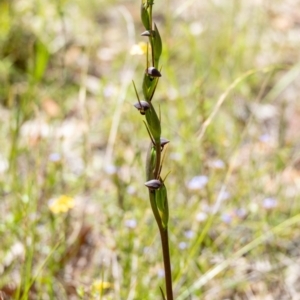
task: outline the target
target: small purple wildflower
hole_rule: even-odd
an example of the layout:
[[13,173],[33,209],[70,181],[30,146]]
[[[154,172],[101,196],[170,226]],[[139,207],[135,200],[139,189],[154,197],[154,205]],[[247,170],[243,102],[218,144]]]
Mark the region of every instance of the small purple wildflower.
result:
[[208,182],[208,177],[204,175],[194,176],[188,183],[187,186],[190,190],[201,190]]
[[225,164],[221,159],[217,159],[213,161],[210,163],[210,166],[215,169],[224,169],[225,165]]
[[185,242],[180,242],[179,245],[178,244],[180,250],[183,250],[187,248],[187,243]]
[[232,222],[232,216],[227,213],[223,213],[225,214],[222,214],[221,218],[224,223],[229,224]]
[[271,138],[269,134],[265,134],[261,135],[259,139],[261,142],[266,143],[270,142]]
[[271,209],[275,208],[277,205],[277,200],[273,198],[265,198],[263,201],[263,207],[268,210]]
[[125,226],[132,229],[136,227],[137,225],[137,221],[134,219],[128,219],[130,220],[125,220]]
[[53,162],[57,162],[61,160],[61,155],[58,153],[51,153],[48,158],[49,160]]
[[161,278],[165,277],[165,273],[164,269],[159,269],[157,272],[158,277]]
[[226,200],[230,197],[230,193],[229,192],[225,190],[226,191],[222,191],[220,196],[221,200],[222,201]]
[[105,170],[107,174],[112,175],[116,174],[117,172],[117,167],[113,165],[109,165],[105,167]]
[[247,211],[243,208],[239,208],[235,209],[235,214],[238,218],[243,219],[247,216]]
[[184,232],[185,237],[189,239],[192,239],[194,237],[195,233],[193,230],[188,230]]
[[111,84],[108,85],[104,88],[103,93],[105,97],[109,97],[113,96],[116,92],[116,91],[115,87]]

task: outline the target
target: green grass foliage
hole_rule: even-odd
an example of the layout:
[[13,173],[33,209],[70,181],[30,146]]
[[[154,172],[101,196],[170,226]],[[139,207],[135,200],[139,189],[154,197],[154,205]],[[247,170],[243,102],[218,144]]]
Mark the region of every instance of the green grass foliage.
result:
[[[144,186],[145,178],[144,164],[149,141],[140,116],[133,106],[137,99],[132,84],[133,78],[141,96],[142,79],[137,75],[144,72],[145,55],[138,55],[141,43],[140,0],[1,0],[0,6],[0,299],[116,299],[144,300],[161,299],[160,289],[164,284],[160,240]],[[162,173],[163,179],[168,172],[169,229],[174,295],[176,300],[202,299],[299,299],[299,286],[300,158],[299,154],[300,126],[299,0],[280,1],[155,0],[153,16],[164,45],[160,60],[162,75],[154,98],[161,112],[162,136],[170,140]]]

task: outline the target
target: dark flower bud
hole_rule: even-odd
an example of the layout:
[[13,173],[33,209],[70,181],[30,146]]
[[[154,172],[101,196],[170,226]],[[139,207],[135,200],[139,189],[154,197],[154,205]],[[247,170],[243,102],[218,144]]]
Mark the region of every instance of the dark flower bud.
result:
[[149,109],[150,107],[149,103],[145,101],[138,101],[140,102],[136,102],[134,105],[134,107],[138,109],[142,115],[145,115],[145,111]]
[[141,35],[141,36],[145,36],[150,37],[155,35],[155,31],[151,30],[148,30],[144,31]]
[[161,146],[164,146],[170,142],[170,141],[164,138],[161,138],[160,140]]
[[161,183],[160,180],[156,179],[152,179],[152,180],[146,182],[145,185],[147,187],[151,190],[156,190],[160,188],[161,187]]
[[161,150],[163,150],[164,146],[170,142],[170,141],[164,138],[161,138],[160,140]]
[[161,77],[161,73],[155,68],[153,67],[149,67],[146,71],[146,73],[152,77]]

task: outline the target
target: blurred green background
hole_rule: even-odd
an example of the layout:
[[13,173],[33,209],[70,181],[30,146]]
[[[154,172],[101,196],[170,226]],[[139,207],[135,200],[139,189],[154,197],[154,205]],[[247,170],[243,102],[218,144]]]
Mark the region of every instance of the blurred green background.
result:
[[[159,287],[164,286],[160,239],[148,201],[147,190],[144,186],[144,162],[149,140],[142,118],[133,107],[136,99],[132,83],[134,79],[141,96],[141,85],[146,56],[139,53],[140,43],[147,41],[139,35],[143,30],[140,19],[140,1],[126,0],[0,0],[0,299],[160,299]],[[171,141],[164,163],[163,176],[171,171],[167,181],[170,211],[170,239],[175,299],[300,299],[299,223],[300,219],[300,100],[300,0],[275,1],[156,0],[153,15],[163,40],[162,75],[154,100],[161,113],[163,136]]]

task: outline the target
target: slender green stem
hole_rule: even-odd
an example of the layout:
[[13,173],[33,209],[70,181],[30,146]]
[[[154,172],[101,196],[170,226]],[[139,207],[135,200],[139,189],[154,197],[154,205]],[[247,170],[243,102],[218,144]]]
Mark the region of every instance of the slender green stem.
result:
[[172,278],[171,268],[170,257],[169,245],[168,232],[168,228],[163,228],[159,226],[160,233],[162,246],[164,264],[165,274],[165,280],[166,290],[167,300],[173,300]]
[[149,195],[151,207],[158,226],[160,234],[162,247],[164,265],[165,275],[165,281],[167,300],[173,300],[172,277],[171,269],[170,256],[169,243],[168,232],[168,228],[163,228],[160,216],[156,205],[155,198],[155,192],[149,190]]
[[158,179],[160,174],[159,175],[160,170],[161,160],[161,146],[160,141],[156,141],[155,143],[156,159],[154,174],[154,178],[157,179]]

